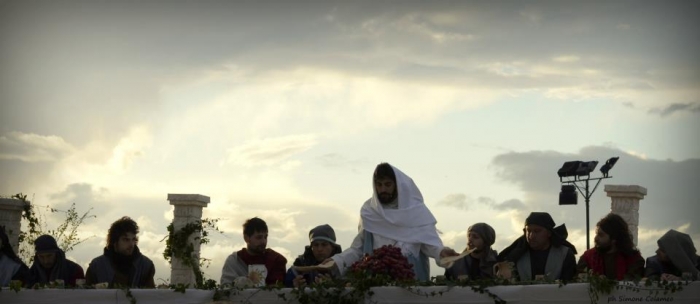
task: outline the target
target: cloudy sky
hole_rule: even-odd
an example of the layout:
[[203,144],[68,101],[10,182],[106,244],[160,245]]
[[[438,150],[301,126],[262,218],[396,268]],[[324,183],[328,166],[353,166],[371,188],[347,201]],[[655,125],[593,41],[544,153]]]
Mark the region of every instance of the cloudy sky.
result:
[[[621,159],[591,199],[591,226],[611,209],[603,185],[641,185],[649,190],[640,207],[640,248],[646,257],[656,250],[656,239],[669,229],[683,230],[700,243],[699,203],[696,190],[700,176],[700,37],[697,1],[476,2],[279,3],[96,3],[0,1],[0,184],[0,195],[29,194],[35,204],[65,209],[73,202],[82,213],[90,208],[97,216],[81,228],[82,237],[95,236],[67,254],[84,266],[101,252],[110,223],[125,214],[137,219],[141,227],[139,247],[157,263],[156,278],[169,279],[169,267],[162,257],[166,227],[173,216],[167,193],[196,193],[212,197],[204,217],[219,218],[224,235],[214,235],[201,254],[214,260],[205,273],[218,281],[225,256],[244,246],[240,224],[256,215],[269,222],[270,246],[291,260],[302,251],[309,228],[326,223],[335,227],[340,245],[347,247],[356,233],[361,204],[371,195],[371,174],[378,162],[390,162],[413,178],[438,221],[444,243],[461,251],[466,245],[465,228],[483,220],[497,229],[495,249],[501,250],[520,235],[524,219],[530,211],[549,211],[558,224],[566,222],[571,240],[581,251],[585,250],[585,205],[558,206],[560,184],[556,172],[564,161]],[[60,217],[48,215],[50,226]]]

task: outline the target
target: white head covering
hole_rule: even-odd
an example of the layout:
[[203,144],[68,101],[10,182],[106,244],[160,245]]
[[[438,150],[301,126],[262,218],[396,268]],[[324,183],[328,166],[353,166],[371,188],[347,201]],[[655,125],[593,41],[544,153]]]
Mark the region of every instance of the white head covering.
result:
[[385,209],[378,199],[374,181],[372,183],[374,191],[372,197],[364,203],[361,209],[361,227],[370,232],[399,242],[417,244],[424,244],[442,247],[443,245],[439,237],[435,226],[437,222],[433,215],[424,203],[422,195],[412,179],[396,168],[392,166],[396,179],[396,183],[398,195],[398,209]]

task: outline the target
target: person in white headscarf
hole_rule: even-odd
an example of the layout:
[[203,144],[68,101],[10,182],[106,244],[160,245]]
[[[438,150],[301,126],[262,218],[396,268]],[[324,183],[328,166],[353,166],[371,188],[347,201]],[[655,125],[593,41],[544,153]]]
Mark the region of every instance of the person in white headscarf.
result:
[[334,261],[340,275],[344,275],[347,269],[366,253],[371,254],[373,250],[386,245],[391,245],[400,248],[402,253],[413,267],[416,279],[422,281],[428,281],[430,276],[428,256],[438,260],[442,257],[458,255],[453,249],[444,246],[439,236],[436,227],[437,221],[425,204],[421,193],[411,178],[396,168],[386,163],[381,163],[376,167],[373,178],[373,196],[365,202],[361,209],[361,219],[358,234],[350,247],[341,253],[337,254],[330,258]]

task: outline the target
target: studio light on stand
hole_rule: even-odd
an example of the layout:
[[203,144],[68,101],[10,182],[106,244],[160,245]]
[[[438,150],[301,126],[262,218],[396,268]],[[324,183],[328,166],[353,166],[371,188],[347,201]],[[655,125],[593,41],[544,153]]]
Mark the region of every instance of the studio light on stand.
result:
[[[590,175],[597,167],[598,161],[569,161],[564,163],[557,173],[560,179],[560,183],[562,184],[561,191],[559,195],[559,205],[576,205],[578,195],[576,189],[584,196],[586,204],[586,225],[587,249],[590,249],[589,209],[590,198],[597,188],[600,183],[603,179],[612,178],[609,174],[610,171],[620,157],[612,157],[599,169],[604,176],[596,178],[591,178]],[[592,190],[589,191],[589,181],[597,181]]]
[[559,197],[559,205],[576,205],[577,203],[577,196],[578,198],[576,187],[572,185],[562,185],[561,191]]

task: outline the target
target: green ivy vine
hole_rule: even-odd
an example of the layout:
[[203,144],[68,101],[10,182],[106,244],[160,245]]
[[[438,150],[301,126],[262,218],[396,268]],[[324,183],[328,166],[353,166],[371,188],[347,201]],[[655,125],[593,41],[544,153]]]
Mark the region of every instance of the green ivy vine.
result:
[[[209,279],[205,280],[202,267],[208,267],[210,260],[205,258],[198,257],[194,255],[194,244],[189,241],[189,237],[194,233],[202,235],[194,238],[195,242],[199,242],[200,245],[209,243],[210,241],[208,237],[211,230],[221,233],[223,233],[217,226],[219,219],[203,219],[188,223],[178,231],[174,231],[174,227],[172,223],[167,226],[168,234],[164,239],[166,244],[163,254],[164,259],[172,264],[172,258],[178,258],[183,264],[192,268],[195,275],[195,288],[202,289],[215,289],[217,284],[215,280]],[[179,286],[170,286],[178,291],[190,287],[187,285]]]
[[[598,303],[601,295],[609,295],[615,290],[622,290],[633,291],[638,293],[642,291],[648,291],[650,296],[668,295],[683,290],[683,286],[689,285],[692,281],[674,281],[660,280],[636,279],[629,281],[619,281],[610,279],[605,276],[593,274],[592,270],[586,270],[589,271],[576,281],[580,283],[588,283],[588,293],[592,304]],[[566,284],[560,283],[560,287]]]
[[[23,244],[27,242],[32,241],[38,237],[41,233],[40,222],[34,210],[34,206],[27,199],[27,195],[21,194],[23,193],[19,193],[12,196],[11,198],[16,199],[22,202],[22,219],[26,221],[28,226],[28,231],[20,231],[18,237],[18,244]],[[19,246],[18,256],[27,256],[28,254],[25,247]],[[9,233],[13,233],[11,230]],[[33,254],[33,250],[31,253]]]

